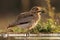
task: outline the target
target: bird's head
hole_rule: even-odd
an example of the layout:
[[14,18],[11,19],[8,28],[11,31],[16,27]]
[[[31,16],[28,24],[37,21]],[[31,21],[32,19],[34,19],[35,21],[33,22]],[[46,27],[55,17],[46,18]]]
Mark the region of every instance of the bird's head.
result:
[[30,11],[30,12],[35,13],[42,13],[43,11],[42,7],[34,6],[36,7],[33,7]]

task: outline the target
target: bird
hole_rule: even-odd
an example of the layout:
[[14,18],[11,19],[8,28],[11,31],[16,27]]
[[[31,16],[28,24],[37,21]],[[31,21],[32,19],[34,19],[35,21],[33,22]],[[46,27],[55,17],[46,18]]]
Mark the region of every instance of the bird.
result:
[[41,18],[42,8],[38,6],[33,6],[35,7],[32,7],[30,11],[26,12],[23,12],[18,15],[17,16],[17,20],[13,23],[11,25],[10,24],[8,28],[16,26],[19,28],[27,29],[30,30],[36,26],[40,20]]

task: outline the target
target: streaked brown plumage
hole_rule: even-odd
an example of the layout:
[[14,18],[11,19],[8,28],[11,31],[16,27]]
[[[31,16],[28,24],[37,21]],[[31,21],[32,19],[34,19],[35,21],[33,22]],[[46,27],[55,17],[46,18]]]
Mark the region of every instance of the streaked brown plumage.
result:
[[42,12],[42,8],[40,7],[34,6],[36,7],[34,7],[28,12],[26,12],[20,13],[17,17],[16,23],[15,21],[12,25],[8,26],[10,27],[14,27],[15,26],[20,27],[26,29],[31,29],[35,27],[40,19],[41,19],[41,17],[40,13]]

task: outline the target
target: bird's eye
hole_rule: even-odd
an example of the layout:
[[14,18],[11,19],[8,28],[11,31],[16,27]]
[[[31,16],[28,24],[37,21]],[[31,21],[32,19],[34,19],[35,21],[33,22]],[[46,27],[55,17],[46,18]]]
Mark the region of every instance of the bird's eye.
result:
[[39,10],[37,9],[39,8],[35,8],[35,11]]

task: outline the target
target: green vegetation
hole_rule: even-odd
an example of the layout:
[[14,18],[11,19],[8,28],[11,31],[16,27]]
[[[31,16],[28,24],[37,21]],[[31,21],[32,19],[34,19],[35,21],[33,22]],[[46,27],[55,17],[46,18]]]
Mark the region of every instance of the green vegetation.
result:
[[[29,32],[33,33],[59,33],[60,31],[60,25],[57,26],[56,22],[55,21],[51,19],[47,19],[47,22],[46,23],[42,22],[44,23],[40,22],[39,22],[37,26]],[[42,24],[41,25],[41,23],[42,23]]]
[[9,31],[11,32],[16,33],[22,33],[26,32],[26,30],[20,27],[19,28],[16,26],[13,27],[8,29],[13,31]]
[[[57,25],[55,21],[56,20],[49,19],[48,18],[46,23],[40,21],[35,28],[34,28],[28,31],[31,33],[60,33],[60,25]],[[14,27],[10,30],[13,30],[13,32],[22,33],[27,32],[25,29],[19,28],[15,26],[16,27]]]

